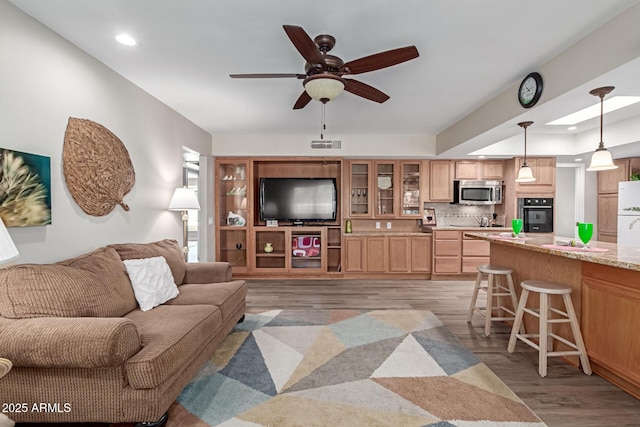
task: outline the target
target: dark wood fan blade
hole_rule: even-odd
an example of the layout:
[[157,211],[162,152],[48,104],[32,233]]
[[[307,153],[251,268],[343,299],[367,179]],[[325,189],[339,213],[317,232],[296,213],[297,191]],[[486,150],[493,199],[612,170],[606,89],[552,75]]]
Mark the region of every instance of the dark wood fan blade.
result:
[[276,73],[264,73],[260,74],[231,74],[230,77],[233,78],[294,78],[303,79],[307,77],[305,74],[299,74],[291,73],[287,74],[281,73],[280,74]]
[[371,86],[356,80],[350,79],[343,79],[346,81],[345,90],[349,92],[362,97],[379,103],[383,103],[389,99],[389,96],[377,89]]
[[358,74],[386,68],[419,57],[418,49],[414,46],[409,46],[375,54],[348,62],[344,64],[340,71],[343,74]]
[[294,110],[304,108],[312,99],[305,90],[303,92],[297,100],[293,108]]
[[308,63],[313,65],[314,64],[326,65],[322,54],[316,45],[302,27],[289,25],[282,25],[285,31],[295,47]]

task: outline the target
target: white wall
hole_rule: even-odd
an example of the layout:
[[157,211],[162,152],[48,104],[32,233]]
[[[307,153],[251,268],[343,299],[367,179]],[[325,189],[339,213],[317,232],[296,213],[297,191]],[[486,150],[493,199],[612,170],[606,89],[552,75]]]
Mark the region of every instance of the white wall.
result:
[[342,149],[310,149],[311,140],[320,140],[319,134],[309,134],[307,135],[213,135],[213,151],[216,156],[309,156],[387,158],[426,158],[435,156],[435,137],[428,135],[325,135],[325,140],[341,140]]
[[[211,136],[206,132],[16,8],[5,0],[0,0],[0,147],[51,157],[52,225],[36,227],[10,228],[10,233],[20,252],[19,262],[50,262],[81,254],[106,244],[118,242],[144,242],[168,238],[183,239],[179,213],[166,210],[174,188],[182,185],[182,145],[205,155],[211,154]],[[69,117],[86,118],[100,123],[116,135],[128,149],[136,174],[136,182],[131,192],[124,199],[131,209],[128,213],[118,206],[110,214],[100,217],[89,216],[73,201],[64,182],[61,166],[64,133]],[[202,188],[202,194],[209,194],[211,189]]]

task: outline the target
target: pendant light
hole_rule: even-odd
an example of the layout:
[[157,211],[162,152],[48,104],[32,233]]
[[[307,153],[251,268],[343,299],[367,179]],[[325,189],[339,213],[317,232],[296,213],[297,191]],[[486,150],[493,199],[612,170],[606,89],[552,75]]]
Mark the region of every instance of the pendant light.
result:
[[523,164],[519,170],[517,178],[514,180],[517,182],[521,182],[525,183],[530,182],[534,182],[537,180],[533,175],[532,169],[529,166],[527,162],[526,151],[526,133],[527,127],[534,123],[531,121],[519,122],[518,125],[524,129],[524,160]]
[[615,87],[610,86],[598,88],[590,91],[590,94],[600,98],[600,141],[598,147],[592,156],[590,166],[585,170],[590,171],[601,171],[615,169],[619,167],[613,163],[611,153],[604,148],[603,137],[603,102],[605,95],[609,94]]

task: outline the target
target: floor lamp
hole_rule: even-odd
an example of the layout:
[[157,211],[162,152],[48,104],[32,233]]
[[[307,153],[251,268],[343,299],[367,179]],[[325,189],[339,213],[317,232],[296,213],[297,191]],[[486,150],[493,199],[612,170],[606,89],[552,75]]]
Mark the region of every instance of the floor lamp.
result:
[[169,205],[168,209],[174,211],[182,211],[183,231],[183,252],[185,261],[188,261],[188,254],[189,250],[188,245],[188,210],[200,210],[200,206],[195,193],[194,190],[184,187],[182,188],[176,188]]
[[[5,226],[3,221],[0,218],[0,264],[6,264],[16,259],[19,255],[19,253]],[[10,360],[4,358],[0,358],[0,378],[6,375],[12,367],[12,364]],[[14,422],[5,415],[0,412],[0,427],[10,427],[14,426]]]

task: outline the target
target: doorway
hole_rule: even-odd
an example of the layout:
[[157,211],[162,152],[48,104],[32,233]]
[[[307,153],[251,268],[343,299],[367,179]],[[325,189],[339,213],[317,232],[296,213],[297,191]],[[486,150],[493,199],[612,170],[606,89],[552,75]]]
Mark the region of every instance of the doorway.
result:
[[[199,164],[200,154],[183,146],[183,185],[193,190],[200,201],[199,192]],[[187,226],[188,246],[189,250],[188,255],[188,262],[199,262],[198,246],[199,238],[199,212],[194,210],[188,210],[188,217]]]
[[554,235],[570,238],[577,238],[577,231],[576,222],[580,222],[584,221],[585,209],[585,198],[584,194],[585,188],[585,168],[583,163],[558,163],[556,173],[555,225],[554,230]]

